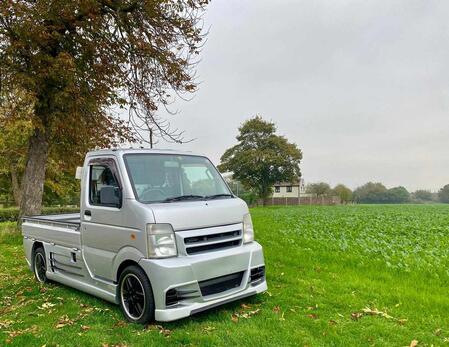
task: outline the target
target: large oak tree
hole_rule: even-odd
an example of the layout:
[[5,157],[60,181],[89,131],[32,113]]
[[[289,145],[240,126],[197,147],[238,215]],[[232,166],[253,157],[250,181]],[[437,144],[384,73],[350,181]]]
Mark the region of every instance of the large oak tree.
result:
[[238,143],[226,151],[221,158],[221,163],[218,168],[223,172],[228,171],[233,172],[233,177],[241,182],[247,188],[256,192],[259,198],[265,202],[272,192],[273,185],[277,182],[282,182],[297,181],[301,174],[299,166],[302,156],[301,150],[293,143],[289,143],[285,137],[276,134],[276,128],[274,123],[263,120],[259,115],[241,124],[237,138]]
[[193,92],[196,87],[194,76],[194,58],[201,47],[203,36],[199,22],[208,0],[32,0],[5,0],[0,2],[0,78],[1,94],[11,96],[15,90],[21,90],[32,98],[32,125],[23,177],[21,182],[22,190],[21,208],[23,215],[40,213],[47,160],[51,152],[57,153],[61,157],[81,155],[93,143],[109,143],[119,140],[133,139],[129,126],[112,114],[110,109],[118,105],[130,109],[130,125],[135,128],[149,127],[167,136],[172,135],[154,115],[160,105],[166,106],[170,101],[172,91],[179,94]]

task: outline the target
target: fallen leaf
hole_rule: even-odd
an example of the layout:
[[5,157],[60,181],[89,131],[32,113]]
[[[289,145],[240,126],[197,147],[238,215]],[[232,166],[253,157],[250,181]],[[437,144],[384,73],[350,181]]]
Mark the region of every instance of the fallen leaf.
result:
[[50,302],[46,302],[44,303],[39,307],[37,308],[43,310],[51,308],[57,305]]
[[65,315],[61,317],[60,318],[55,327],[58,329],[62,328],[68,325],[71,325],[75,322],[71,319],[68,319],[70,318],[66,315]]
[[318,319],[318,315],[313,313],[311,314],[309,314],[306,316],[312,319]]
[[12,338],[19,336],[26,333],[31,333],[33,334],[37,332],[38,328],[36,325],[34,325],[30,327],[22,330],[6,331],[7,332],[9,337]]
[[231,320],[236,323],[237,323],[239,319],[239,318],[235,313],[231,315]]
[[256,309],[256,310],[251,311],[240,314],[240,317],[247,319],[256,314],[260,311],[260,309]]
[[279,305],[275,305],[277,306],[274,306],[272,311],[277,314],[280,313],[281,309],[280,309]]
[[353,312],[352,314],[351,312],[351,317],[353,320],[357,320],[363,316],[363,313],[359,312]]
[[285,312],[283,312],[280,318],[279,319],[279,320],[284,321],[285,321],[284,314],[285,316]]
[[85,325],[81,325],[81,330],[86,331],[87,331],[91,328],[89,326]]
[[171,335],[172,331],[168,329],[165,329],[162,325],[158,325],[152,324],[146,327],[147,330],[152,330],[156,329],[160,331],[158,332],[166,337],[169,337]]
[[125,321],[121,320],[117,321],[113,326],[114,328],[123,327],[127,326],[127,323]]
[[171,330],[163,328],[162,326],[159,331],[160,334],[164,335],[164,337],[169,337],[171,333]]
[[409,346],[410,347],[416,347],[418,345],[418,341],[416,340],[412,340]]
[[94,308],[90,307],[86,307],[81,311],[86,314],[93,312]]
[[206,326],[208,327],[204,327],[203,330],[203,331],[208,332],[210,332],[216,330],[216,328],[212,326]]
[[242,302],[241,307],[244,309],[249,309],[252,307],[250,305],[243,303]]
[[4,329],[9,327],[10,325],[14,323],[13,321],[9,320],[2,320],[4,321],[0,321],[0,329]]
[[375,315],[380,316],[387,319],[395,319],[395,318],[391,316],[387,313],[379,310],[376,308],[372,309],[368,307],[365,308],[361,310],[364,314]]

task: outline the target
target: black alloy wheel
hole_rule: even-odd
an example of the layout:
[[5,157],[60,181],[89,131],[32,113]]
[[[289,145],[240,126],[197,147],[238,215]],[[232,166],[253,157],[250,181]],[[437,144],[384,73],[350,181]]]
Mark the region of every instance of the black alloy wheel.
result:
[[43,283],[49,282],[48,281],[46,274],[47,267],[46,266],[46,258],[44,249],[42,247],[38,247],[35,251],[34,253],[33,266],[34,273],[36,278],[38,282]]
[[119,282],[119,288],[120,306],[127,320],[132,322],[144,324],[154,319],[154,300],[150,282],[144,271],[140,267],[133,265],[126,268],[121,274]]

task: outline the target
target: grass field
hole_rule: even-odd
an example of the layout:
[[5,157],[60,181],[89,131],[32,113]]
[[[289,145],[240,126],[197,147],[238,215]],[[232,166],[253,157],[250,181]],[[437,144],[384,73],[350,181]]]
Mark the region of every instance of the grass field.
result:
[[158,346],[165,345],[210,346],[429,346],[449,345],[449,206],[439,205],[361,206],[255,208],[252,212],[258,241],[264,246],[269,292],[255,297],[221,307],[178,322],[144,327],[125,323],[118,308],[103,301],[58,284],[39,286],[27,268],[23,256],[20,236],[13,235],[14,225],[3,223],[0,238],[0,345],[32,346],[90,346]]

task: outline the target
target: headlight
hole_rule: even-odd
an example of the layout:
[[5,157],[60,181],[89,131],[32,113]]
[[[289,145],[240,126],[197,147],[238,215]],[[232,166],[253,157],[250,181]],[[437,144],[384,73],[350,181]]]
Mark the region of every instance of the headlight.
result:
[[248,243],[254,241],[254,231],[251,216],[250,214],[246,214],[243,218],[243,243]]
[[147,234],[148,246],[148,258],[164,258],[177,256],[177,250],[174,231],[170,224],[147,224],[146,230]]

